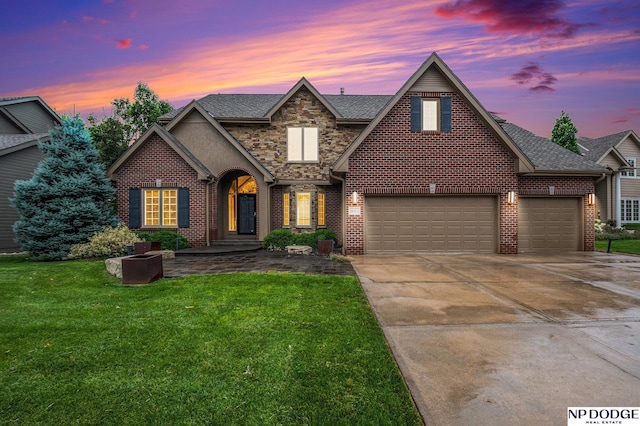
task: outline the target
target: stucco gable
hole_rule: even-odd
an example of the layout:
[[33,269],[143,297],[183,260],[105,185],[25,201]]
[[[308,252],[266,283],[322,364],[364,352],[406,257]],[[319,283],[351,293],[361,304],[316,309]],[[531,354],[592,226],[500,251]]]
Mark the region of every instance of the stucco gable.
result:
[[182,124],[186,120],[188,120],[192,113],[196,113],[201,116],[232,146],[254,167],[262,174],[265,182],[272,182],[276,179],[263,164],[262,164],[225,129],[215,118],[210,115],[198,101],[193,101],[185,107],[181,111],[166,127],[167,132],[171,132]]
[[410,77],[396,94],[336,161],[333,166],[334,172],[348,172],[348,160],[350,156],[400,100],[407,93],[413,91],[440,91],[445,89],[458,93],[467,104],[479,117],[490,131],[495,135],[497,139],[517,160],[517,172],[534,172],[534,166],[528,158],[508,136],[495,120],[437,54],[434,51],[414,74]]

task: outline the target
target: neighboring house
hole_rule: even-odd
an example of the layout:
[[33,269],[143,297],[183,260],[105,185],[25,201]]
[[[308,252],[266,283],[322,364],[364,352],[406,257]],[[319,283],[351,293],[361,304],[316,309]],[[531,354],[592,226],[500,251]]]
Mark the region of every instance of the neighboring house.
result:
[[60,117],[37,96],[27,97],[0,98],[0,252],[11,252],[21,249],[16,242],[12,228],[13,224],[19,219],[19,215],[10,204],[9,200],[13,195],[15,181],[30,179],[39,162],[44,158],[37,145],[38,141],[46,141],[49,137],[47,132],[51,128],[61,123]]
[[174,229],[189,239],[193,246],[207,246],[218,240],[263,239],[270,231],[284,227],[300,233],[326,227],[335,230],[346,254],[393,252],[471,252],[512,253],[544,250],[594,250],[594,206],[590,203],[597,179],[610,173],[607,169],[516,126],[492,117],[435,52],[429,57],[394,96],[366,95],[321,95],[304,77],[284,95],[209,95],[163,117],[164,127],[155,124],[108,169],[108,176],[116,183],[118,215],[134,230]]
[[596,206],[597,216],[604,221],[615,220],[616,224],[621,224],[635,222],[640,222],[640,175],[637,170],[637,161],[640,161],[640,137],[632,130],[627,130],[622,132],[594,139],[583,137],[578,138],[578,143],[583,156],[609,169],[612,173],[596,182]]

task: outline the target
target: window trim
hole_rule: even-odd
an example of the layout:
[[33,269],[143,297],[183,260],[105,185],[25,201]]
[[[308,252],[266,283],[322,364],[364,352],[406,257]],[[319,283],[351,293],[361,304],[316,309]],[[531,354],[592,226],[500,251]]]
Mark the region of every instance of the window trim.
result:
[[[319,163],[319,127],[310,127],[288,126],[286,131],[287,145],[287,163]],[[298,151],[295,151],[291,148],[299,148],[299,158],[298,155]],[[308,143],[306,142],[308,138],[311,138]]]
[[[157,228],[174,229],[179,228],[179,216],[178,218],[179,206],[178,200],[179,198],[179,192],[178,188],[142,188],[142,195],[141,199],[142,209],[142,221],[141,228]],[[147,215],[149,208],[148,200],[156,197],[148,197],[147,192],[157,191],[158,223],[149,224],[149,219]],[[165,211],[165,193],[170,191],[173,192],[174,203],[170,204],[174,207],[173,212],[169,211]],[[173,219],[174,223],[172,224],[165,224],[165,217],[168,213],[173,213],[174,217]]]

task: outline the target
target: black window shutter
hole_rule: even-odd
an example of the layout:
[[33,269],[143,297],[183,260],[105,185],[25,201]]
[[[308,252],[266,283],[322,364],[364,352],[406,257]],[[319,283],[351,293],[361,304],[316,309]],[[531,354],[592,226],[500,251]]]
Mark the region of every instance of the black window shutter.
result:
[[418,96],[412,96],[410,101],[411,103],[411,131],[418,132],[422,131],[422,98]]
[[190,215],[189,202],[189,188],[178,188],[178,228],[188,228],[189,226]]
[[130,188],[129,191],[129,224],[128,224],[130,228],[139,229],[141,226],[141,190],[138,188]]
[[440,101],[441,107],[441,132],[452,132],[452,97],[442,97]]

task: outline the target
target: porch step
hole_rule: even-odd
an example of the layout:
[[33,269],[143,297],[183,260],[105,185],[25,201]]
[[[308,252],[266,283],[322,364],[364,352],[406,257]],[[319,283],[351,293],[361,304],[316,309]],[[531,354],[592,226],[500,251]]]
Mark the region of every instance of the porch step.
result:
[[225,240],[223,241],[212,241],[210,246],[190,248],[179,250],[175,252],[175,256],[204,256],[219,255],[237,253],[255,251],[262,249],[262,241],[236,240]]

